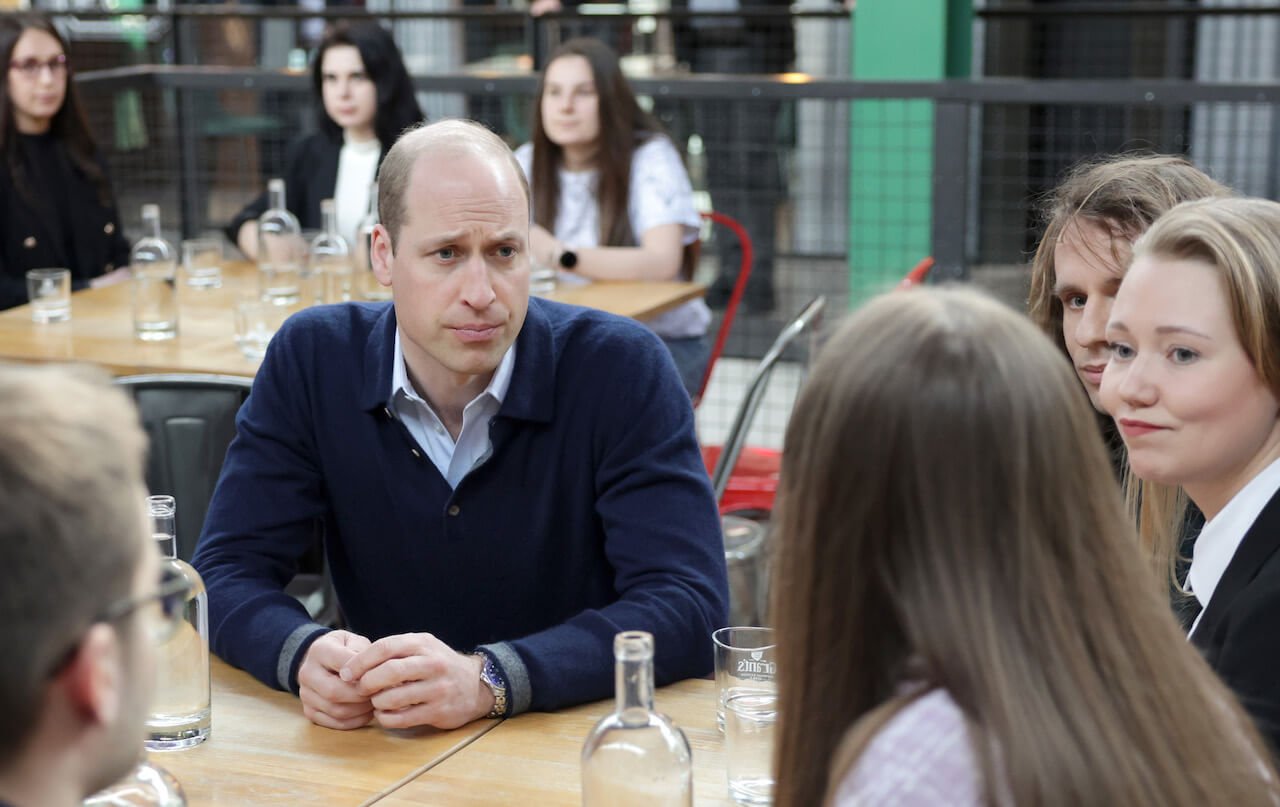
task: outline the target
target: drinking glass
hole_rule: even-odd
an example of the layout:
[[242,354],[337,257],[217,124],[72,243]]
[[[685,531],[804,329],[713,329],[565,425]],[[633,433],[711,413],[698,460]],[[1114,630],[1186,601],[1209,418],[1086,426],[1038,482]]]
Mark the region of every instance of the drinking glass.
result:
[[26,280],[31,309],[32,321],[40,323],[56,322],[68,320],[71,314],[70,299],[71,290],[70,279],[70,270],[63,268],[41,268],[26,271]]
[[530,294],[536,296],[546,296],[554,292],[557,286],[557,271],[554,267],[538,265],[535,263],[531,265],[530,276]]
[[777,719],[777,694],[772,692],[739,692],[730,696],[725,704],[725,724],[728,790],[735,802],[747,805],[769,805],[773,802],[774,776],[772,767],[774,738]]
[[82,807],[186,807],[187,803],[185,793],[176,778],[166,770],[143,757],[126,777],[107,788],[92,795],[84,801]]
[[270,341],[282,321],[285,314],[281,307],[258,297],[246,297],[239,298],[235,305],[235,316],[236,342],[245,356],[254,359],[261,359],[265,354]]
[[182,241],[181,246],[183,265],[187,285],[197,288],[219,288],[222,284],[221,270],[222,262],[222,242],[215,238],[197,238]]
[[717,709],[717,724],[722,732],[725,728],[725,704],[729,698],[739,694],[775,694],[776,650],[773,629],[761,627],[726,627],[715,631],[712,636],[715,647],[715,673],[718,692]]

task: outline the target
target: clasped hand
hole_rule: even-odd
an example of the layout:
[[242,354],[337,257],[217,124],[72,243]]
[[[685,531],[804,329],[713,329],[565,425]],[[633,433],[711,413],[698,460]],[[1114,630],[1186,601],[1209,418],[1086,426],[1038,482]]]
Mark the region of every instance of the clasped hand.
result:
[[317,725],[344,730],[362,727],[373,721],[385,728],[407,728],[425,725],[443,729],[456,728],[488,714],[494,704],[492,692],[479,678],[483,663],[480,657],[458,653],[429,633],[399,634],[372,642],[357,634],[340,630],[323,635],[310,646],[299,669],[298,678],[304,715]]

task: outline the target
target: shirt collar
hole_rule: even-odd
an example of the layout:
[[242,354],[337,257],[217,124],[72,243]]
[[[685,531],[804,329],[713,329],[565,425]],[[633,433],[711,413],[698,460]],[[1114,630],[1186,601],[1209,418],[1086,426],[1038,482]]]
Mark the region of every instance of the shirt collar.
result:
[[1191,589],[1202,606],[1207,606],[1217,586],[1245,536],[1264,508],[1280,488],[1280,460],[1275,460],[1240,490],[1215,517],[1206,523],[1195,543],[1188,579]]
[[[393,402],[400,392],[407,398],[431,406],[415,390],[409,378],[402,348],[401,333],[397,326],[394,337],[390,398]],[[500,407],[509,389],[515,365],[516,346],[514,342],[505,353],[486,388],[477,396],[475,400],[488,396],[494,399]]]

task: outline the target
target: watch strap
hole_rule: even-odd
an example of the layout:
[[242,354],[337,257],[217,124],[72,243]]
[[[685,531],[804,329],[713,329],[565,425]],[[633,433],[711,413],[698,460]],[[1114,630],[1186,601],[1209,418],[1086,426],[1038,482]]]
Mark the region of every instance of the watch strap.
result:
[[474,653],[481,658],[483,662],[480,675],[480,679],[492,692],[494,699],[494,706],[486,716],[491,719],[505,717],[508,711],[507,683],[499,666],[491,654],[483,650],[479,650]]

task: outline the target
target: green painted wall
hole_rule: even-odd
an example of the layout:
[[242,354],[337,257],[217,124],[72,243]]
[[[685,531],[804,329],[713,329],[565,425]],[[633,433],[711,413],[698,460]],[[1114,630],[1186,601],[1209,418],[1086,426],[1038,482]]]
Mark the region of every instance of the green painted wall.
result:
[[[915,264],[930,253],[933,155],[933,105],[930,101],[855,101],[850,132],[851,170],[849,263],[851,307],[894,285]],[[853,20],[853,78],[870,80],[931,80],[968,75],[971,49],[972,0],[858,0]]]

